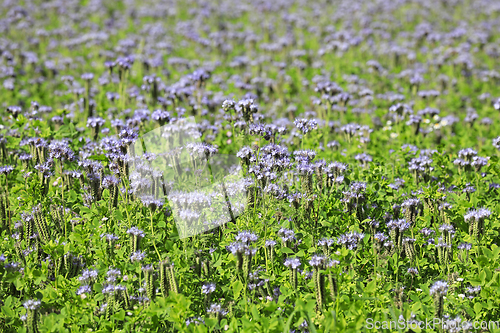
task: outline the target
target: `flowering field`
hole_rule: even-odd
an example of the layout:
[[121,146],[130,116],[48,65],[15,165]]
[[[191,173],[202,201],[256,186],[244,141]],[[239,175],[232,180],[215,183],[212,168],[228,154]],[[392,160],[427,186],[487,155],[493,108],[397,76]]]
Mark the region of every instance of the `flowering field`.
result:
[[500,145],[500,2],[493,0],[421,0],[415,1],[351,0],[137,1],[88,0],[20,1],[5,0],[0,13],[0,332],[437,332],[500,332],[500,250],[499,243]]

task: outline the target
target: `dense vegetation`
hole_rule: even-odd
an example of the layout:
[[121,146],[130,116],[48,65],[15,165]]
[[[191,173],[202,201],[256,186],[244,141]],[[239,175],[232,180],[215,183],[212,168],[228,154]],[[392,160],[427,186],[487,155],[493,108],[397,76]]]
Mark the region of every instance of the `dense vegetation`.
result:
[[[79,0],[29,1],[4,1],[0,11],[0,113],[0,332],[325,332],[398,331],[434,332],[500,331],[484,322],[500,322],[499,190],[500,110],[500,2],[492,0],[458,0],[378,1],[344,0],[146,1]],[[170,155],[167,163],[159,157],[166,151],[137,155],[149,132],[173,128],[196,139],[183,147],[183,164]],[[197,187],[202,179],[211,185],[229,172],[210,163],[223,155],[238,176],[211,195]],[[171,174],[164,175],[137,162],[137,158],[147,162],[160,161]],[[218,219],[215,201],[230,210],[225,219]],[[389,321],[405,323],[404,327],[382,327]],[[204,227],[187,233],[183,223]],[[442,320],[436,327],[418,325],[436,319]]]

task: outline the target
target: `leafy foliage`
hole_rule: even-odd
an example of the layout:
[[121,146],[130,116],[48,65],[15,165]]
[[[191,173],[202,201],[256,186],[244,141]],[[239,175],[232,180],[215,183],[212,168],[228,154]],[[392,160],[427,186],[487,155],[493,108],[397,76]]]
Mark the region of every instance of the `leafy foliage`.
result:
[[[500,105],[498,82],[499,7],[495,1],[243,1],[6,1],[1,10],[0,71],[3,82],[0,130],[0,332],[356,332],[370,330],[369,322],[421,323],[438,317],[447,323],[434,331],[455,332],[453,325],[461,323],[463,331],[473,331],[472,322],[498,322],[500,305],[499,189],[500,178],[498,120]],[[193,116],[203,144],[196,146],[208,159],[216,153],[239,157],[244,179],[245,209],[230,221],[183,239],[174,203],[138,195],[152,180],[129,175],[130,147],[153,130]],[[182,182],[198,181],[195,164],[174,170]],[[192,206],[213,210],[209,200],[199,194],[182,193]],[[158,176],[156,185],[168,193],[171,182]],[[194,207],[189,215],[196,223],[205,223]],[[395,331],[389,326],[377,331]]]

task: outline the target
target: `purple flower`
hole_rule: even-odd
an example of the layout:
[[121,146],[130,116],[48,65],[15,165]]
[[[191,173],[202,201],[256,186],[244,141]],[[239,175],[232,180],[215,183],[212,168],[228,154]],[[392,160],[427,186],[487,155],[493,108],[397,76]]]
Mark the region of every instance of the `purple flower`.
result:
[[430,288],[430,294],[433,295],[443,296],[447,293],[448,289],[448,283],[444,281],[436,281]]
[[74,158],[74,153],[69,146],[68,142],[64,141],[61,141],[53,140],[48,147],[49,149],[50,157],[55,159],[72,161]]
[[255,242],[258,240],[258,236],[255,234],[249,231],[241,231],[243,232],[239,232],[237,236],[234,238],[238,241],[248,244]]
[[468,251],[472,248],[472,244],[470,243],[465,243],[467,242],[463,243],[462,243],[457,246],[458,249],[462,249]]
[[319,267],[324,265],[326,260],[326,258],[322,255],[313,255],[309,261],[309,264],[314,267]]
[[40,307],[41,303],[41,301],[37,300],[28,300],[24,302],[23,305],[27,310],[36,310]]
[[89,285],[84,285],[80,287],[79,287],[77,291],[76,290],[76,295],[89,294],[93,291]]
[[78,279],[80,282],[81,283],[87,283],[94,280],[98,277],[98,272],[97,270],[93,270],[85,269],[82,274]]
[[299,258],[287,258],[284,263],[285,266],[292,269],[296,269],[301,266],[301,263]]
[[205,294],[209,294],[213,293],[216,289],[216,284],[214,283],[204,283],[202,287],[202,293]]
[[136,251],[130,255],[130,258],[132,262],[138,262],[142,261],[145,257],[145,253],[140,251]]
[[90,73],[85,73],[81,75],[81,79],[86,81],[90,81],[94,78],[94,74]]
[[131,228],[127,230],[127,234],[135,236],[139,238],[143,238],[145,237],[145,233],[141,230],[136,227],[131,227]]
[[188,326],[192,324],[196,326],[199,325],[203,324],[205,323],[203,318],[199,317],[188,317],[190,318],[186,319],[186,326]]
[[111,188],[120,184],[120,179],[111,175],[105,175],[102,181],[102,187],[107,189]]
[[267,247],[274,247],[276,245],[276,241],[272,240],[266,240],[265,245]]
[[222,105],[222,109],[226,112],[228,112],[230,110],[234,110],[236,105],[236,103],[232,100],[225,100]]
[[363,233],[359,233],[354,231],[353,232],[349,232],[341,235],[337,240],[337,244],[345,246],[350,250],[357,248],[358,242],[363,239],[365,235]]
[[306,134],[314,129],[318,129],[318,124],[317,120],[313,119],[309,120],[304,118],[300,118],[295,120],[294,123],[297,128],[298,129],[304,134]]
[[14,170],[14,166],[8,165],[4,166],[1,166],[0,169],[0,174],[8,175],[9,174]]
[[87,120],[87,127],[95,128],[100,127],[104,125],[105,121],[103,118],[99,117],[89,117]]

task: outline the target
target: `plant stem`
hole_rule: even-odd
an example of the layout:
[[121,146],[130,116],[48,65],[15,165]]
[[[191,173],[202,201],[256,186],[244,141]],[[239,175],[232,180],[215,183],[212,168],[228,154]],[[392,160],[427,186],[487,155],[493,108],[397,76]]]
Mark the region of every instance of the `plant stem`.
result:
[[153,225],[153,213],[154,212],[150,211],[150,224],[152,236],[152,242],[159,259],[161,262],[161,256],[156,246],[156,242],[155,237]]

